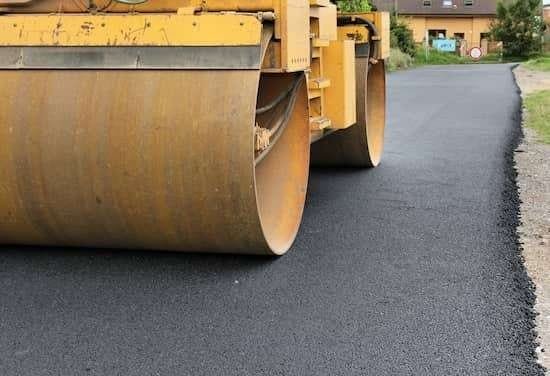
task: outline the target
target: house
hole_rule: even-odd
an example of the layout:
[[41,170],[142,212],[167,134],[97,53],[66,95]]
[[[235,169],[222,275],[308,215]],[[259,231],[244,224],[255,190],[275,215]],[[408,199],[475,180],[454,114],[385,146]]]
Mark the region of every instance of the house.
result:
[[372,0],[371,2],[380,10],[395,11],[407,21],[413,33],[415,42],[420,43],[424,42],[427,34],[430,40],[442,37],[459,39],[465,41],[468,48],[481,46],[481,41],[487,38],[490,29],[490,25],[496,14],[497,0]]

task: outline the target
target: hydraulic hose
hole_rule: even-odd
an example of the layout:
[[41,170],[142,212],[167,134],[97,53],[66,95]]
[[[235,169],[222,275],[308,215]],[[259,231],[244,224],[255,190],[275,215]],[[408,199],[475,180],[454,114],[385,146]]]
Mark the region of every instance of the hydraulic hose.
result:
[[369,57],[375,56],[375,46],[374,42],[379,42],[372,37],[379,37],[379,33],[375,25],[369,20],[361,17],[348,15],[339,15],[337,20],[338,26],[353,25],[364,25],[369,31]]

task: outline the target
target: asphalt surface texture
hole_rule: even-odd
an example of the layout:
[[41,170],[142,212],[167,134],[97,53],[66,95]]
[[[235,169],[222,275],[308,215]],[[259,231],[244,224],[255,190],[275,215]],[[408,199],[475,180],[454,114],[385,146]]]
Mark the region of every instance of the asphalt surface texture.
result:
[[534,291],[522,263],[517,234],[518,202],[512,153],[520,138],[520,98],[509,65],[427,67],[389,75],[389,118],[385,158],[381,167],[371,170],[343,169],[312,169],[304,222],[293,250],[282,258],[272,258],[119,251],[0,247],[0,375],[24,375],[418,375],[543,375],[534,355],[533,313]]

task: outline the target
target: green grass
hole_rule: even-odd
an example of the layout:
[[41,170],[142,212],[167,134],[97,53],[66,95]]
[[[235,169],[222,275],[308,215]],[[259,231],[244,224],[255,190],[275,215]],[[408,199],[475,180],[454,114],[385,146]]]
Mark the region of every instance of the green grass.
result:
[[539,58],[532,59],[525,63],[524,66],[529,69],[534,70],[549,72],[550,72],[550,55],[546,55],[548,56],[537,57]]
[[390,51],[390,57],[388,61],[388,67],[389,71],[393,71],[406,69],[411,67],[413,62],[413,58],[407,54],[403,52],[397,48],[392,48]]
[[[388,66],[390,71],[405,69],[410,67],[430,65],[442,65],[465,64],[487,64],[510,63],[515,63],[524,62],[525,60],[521,58],[505,57],[504,59],[500,54],[496,53],[489,54],[483,57],[479,61],[474,60],[469,57],[461,57],[454,53],[442,52],[432,49],[431,48],[426,56],[423,46],[418,46],[416,52],[416,56],[413,58],[405,54],[398,49],[392,48]],[[543,57],[538,59],[533,60],[525,65],[530,64],[539,67],[539,66],[546,67],[550,72],[550,57]]]
[[525,99],[525,106],[527,110],[526,122],[526,126],[535,130],[540,138],[541,141],[547,144],[550,144],[550,90],[544,90],[528,95]]
[[423,47],[419,47],[416,52],[416,56],[414,60],[414,65],[418,66],[429,65],[438,65],[461,64],[487,64],[502,63],[519,62],[523,60],[516,58],[501,58],[500,54],[489,54],[483,57],[479,61],[474,60],[469,57],[461,57],[454,53],[442,52],[432,49],[430,49],[427,57]]
[[425,49],[421,48],[417,50],[415,60],[414,58],[415,65],[419,66],[428,65],[438,65],[461,64],[465,64],[468,62],[466,58],[463,58],[453,53],[446,53],[431,49],[426,56]]

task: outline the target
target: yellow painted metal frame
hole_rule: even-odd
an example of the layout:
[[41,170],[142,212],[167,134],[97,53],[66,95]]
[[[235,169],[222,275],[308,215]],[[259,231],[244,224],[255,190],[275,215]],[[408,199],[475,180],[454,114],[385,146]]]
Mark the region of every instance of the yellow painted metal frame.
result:
[[[136,5],[129,5],[109,0],[93,0],[97,10],[106,12],[129,13],[133,12],[146,13],[157,13],[176,12],[179,8],[192,7],[199,7],[209,11],[274,11],[279,9],[282,0],[150,0],[144,3]],[[15,13],[45,13],[60,12],[78,13],[87,12],[87,1],[61,0],[0,0],[0,7]]]
[[0,16],[0,46],[236,46],[259,45],[260,41],[262,25],[259,19],[253,15],[239,14],[206,13],[201,15],[161,14],[95,15],[86,14],[24,15],[8,15]]
[[324,114],[331,120],[331,129],[344,129],[353,125],[357,122],[356,113],[356,70],[355,41],[343,39],[345,40],[331,41],[329,47],[323,49],[324,69],[323,76],[330,80],[330,86],[323,91],[325,108]]
[[[372,56],[377,59],[386,59],[390,57],[390,14],[387,12],[370,12],[368,13],[361,13],[351,15],[353,16],[357,16],[368,20],[374,23],[378,31],[379,37],[379,47],[376,52],[376,56]],[[354,39],[360,42],[366,42],[369,38],[369,33],[367,29],[360,25],[350,25],[348,26],[340,26],[338,29],[338,39]],[[356,37],[351,37],[354,33]]]

